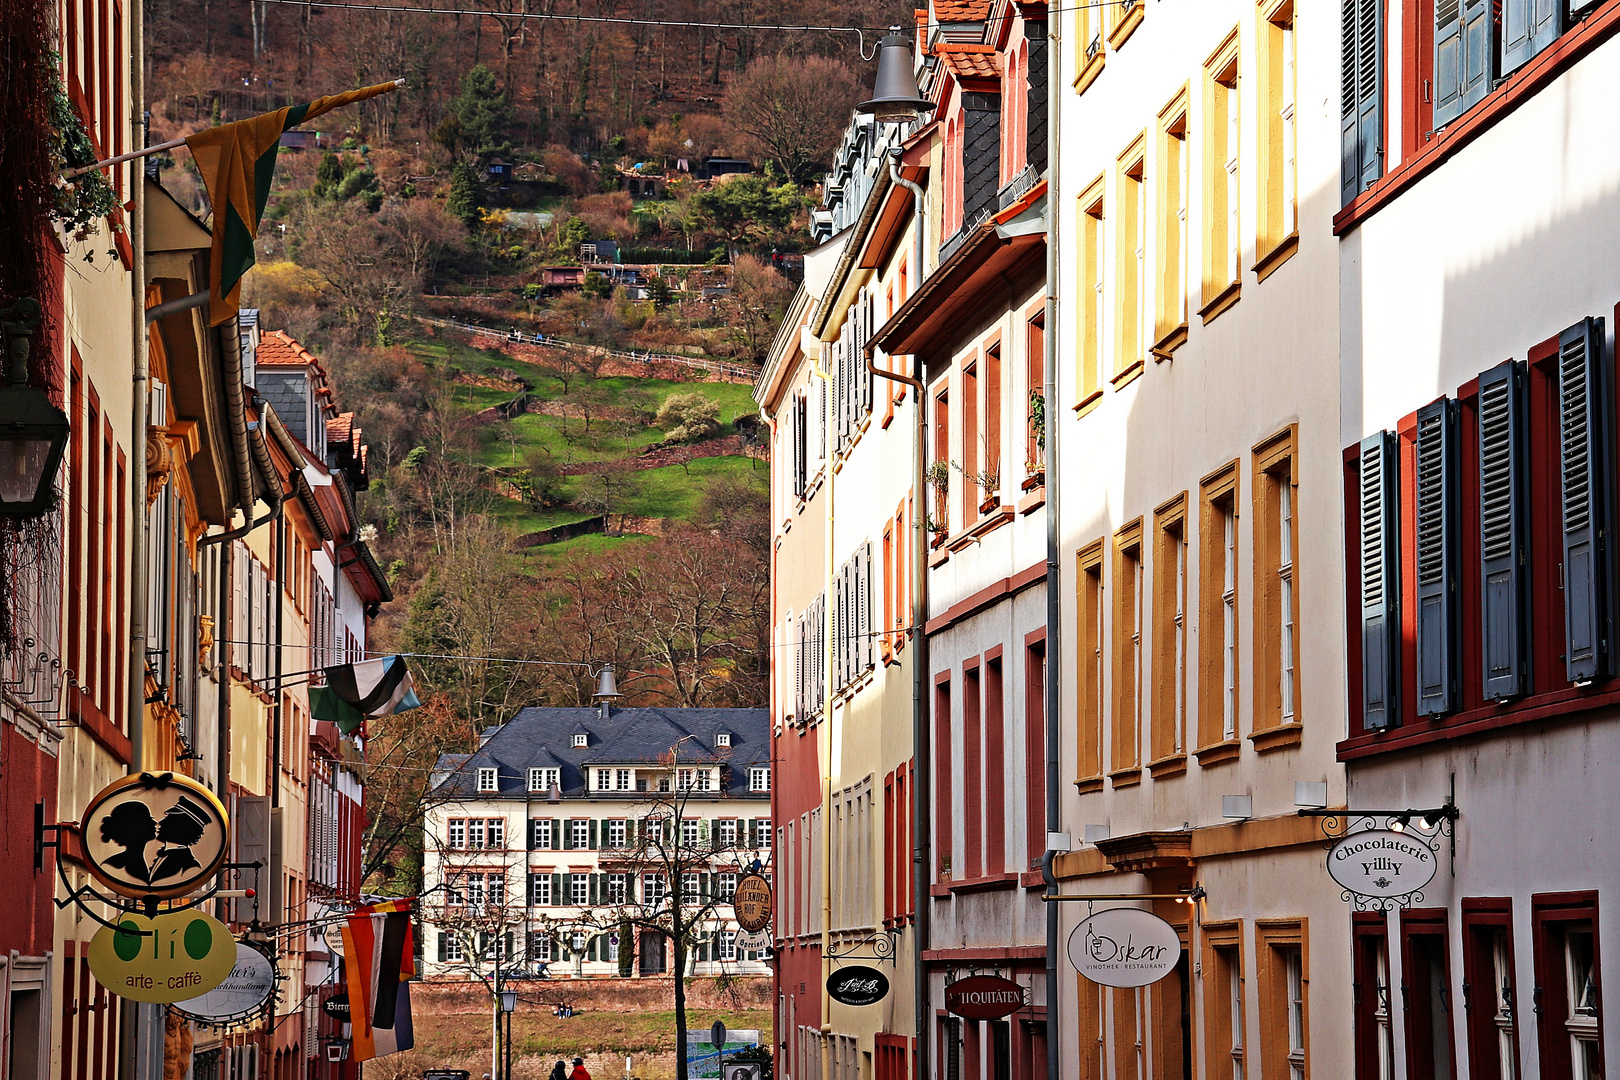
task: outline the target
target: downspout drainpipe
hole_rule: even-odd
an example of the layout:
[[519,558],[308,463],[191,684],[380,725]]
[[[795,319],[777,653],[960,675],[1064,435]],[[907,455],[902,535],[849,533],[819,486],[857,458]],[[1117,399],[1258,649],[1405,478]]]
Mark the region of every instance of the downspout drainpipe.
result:
[[[916,1076],[927,1076],[930,1021],[929,979],[922,955],[928,940],[930,919],[929,888],[931,837],[931,754],[929,724],[929,658],[927,632],[928,533],[925,527],[925,450],[927,443],[926,404],[920,357],[913,356],[914,376],[905,376],[877,368],[869,352],[866,361],[869,373],[910,386],[914,390],[913,461],[913,591],[911,621],[913,628],[913,736],[915,767],[912,789],[914,825],[913,829],[914,957],[913,969],[916,1036]],[[895,184],[911,192],[914,203],[914,234],[913,279],[919,289],[924,275],[923,259],[926,227],[926,192],[920,185],[903,177],[899,170],[899,148],[891,150],[890,177]]]
[[[820,411],[827,453],[824,464],[825,504],[824,542],[825,580],[823,599],[824,666],[822,720],[825,738],[825,752],[822,759],[822,911],[821,952],[824,966],[831,947],[831,856],[830,812],[832,803],[834,690],[836,652],[834,583],[836,579],[834,547],[835,529],[834,481],[837,444],[826,430],[826,407]],[[819,1027],[823,1034],[831,1033],[830,1014],[831,999],[826,984],[829,973],[823,973]],[[830,377],[826,367],[818,357],[812,361],[812,375],[823,383],[823,402],[830,402]],[[823,1080],[831,1080],[831,1054],[823,1054],[822,1071]]]
[[[1046,747],[1045,813],[1048,836],[1040,868],[1048,897],[1058,893],[1050,834],[1061,832],[1059,715],[1061,706],[1059,674],[1064,669],[1061,636],[1059,465],[1058,426],[1054,422],[1057,398],[1057,357],[1059,280],[1057,202],[1060,169],[1061,105],[1060,80],[1052,65],[1061,65],[1060,39],[1054,22],[1049,21],[1047,95],[1049,146],[1047,175],[1045,312],[1043,334],[1043,374],[1047,558],[1044,704]],[[1063,1038],[1056,1018],[1064,1015],[1059,1006],[1060,903],[1046,902],[1045,990],[1047,1025],[1047,1080],[1063,1080],[1060,1059]]]

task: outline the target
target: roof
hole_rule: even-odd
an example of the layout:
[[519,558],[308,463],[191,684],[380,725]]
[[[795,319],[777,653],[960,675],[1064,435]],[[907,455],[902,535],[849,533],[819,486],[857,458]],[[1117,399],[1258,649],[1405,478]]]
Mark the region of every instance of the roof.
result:
[[985,20],[988,16],[992,6],[991,0],[934,0],[932,5],[935,18],[941,22],[977,22]]
[[995,79],[1001,76],[1001,55],[990,45],[942,44],[935,49],[945,66],[960,79]]
[[[585,768],[595,765],[659,765],[675,747],[682,764],[722,763],[731,766],[716,797],[749,797],[748,766],[769,766],[771,759],[770,722],[767,709],[643,708],[613,709],[605,720],[596,708],[526,707],[504,725],[486,730],[487,740],[474,754],[441,754],[434,773],[450,775],[435,787],[436,792],[486,798],[530,798],[526,772],[530,767],[560,768],[560,791],[566,798],[587,796]],[[476,792],[476,769],[496,767],[498,792]],[[730,747],[715,747],[715,735],[730,733]],[[572,747],[574,734],[586,734],[586,747]]]

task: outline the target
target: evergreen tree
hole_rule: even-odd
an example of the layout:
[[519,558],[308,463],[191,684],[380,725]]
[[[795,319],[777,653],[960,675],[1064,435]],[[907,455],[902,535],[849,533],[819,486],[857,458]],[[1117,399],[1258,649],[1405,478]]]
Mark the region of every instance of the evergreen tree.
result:
[[342,180],[344,175],[342,161],[335,152],[327,151],[323,156],[317,170],[314,190],[317,195],[323,197],[330,197],[337,186]]
[[446,211],[463,222],[470,229],[476,228],[482,219],[481,207],[483,193],[479,178],[473,167],[464,162],[458,162],[453,168],[451,188],[446,204]]
[[511,145],[505,136],[505,130],[513,121],[512,109],[505,95],[499,91],[494,74],[483,65],[477,65],[462,78],[460,93],[451,106],[459,130],[455,133],[458,144],[471,152],[482,160],[509,150]]

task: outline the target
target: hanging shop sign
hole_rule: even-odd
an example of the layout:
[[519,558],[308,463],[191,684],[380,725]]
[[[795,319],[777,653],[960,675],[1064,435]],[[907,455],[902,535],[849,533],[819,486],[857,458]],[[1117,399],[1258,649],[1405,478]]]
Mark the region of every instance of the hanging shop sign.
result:
[[948,984],[945,988],[945,1005],[947,1010],[956,1015],[972,1019],[991,1020],[1005,1017],[1025,1006],[1025,988],[1013,981],[998,976],[975,975]]
[[770,884],[761,874],[751,873],[743,875],[738,882],[732,902],[737,922],[743,930],[756,933],[766,930],[770,925],[773,913],[773,898]]
[[206,1023],[220,1025],[250,1018],[260,1013],[274,996],[277,982],[276,968],[268,957],[250,945],[238,941],[236,948],[236,962],[224,980],[206,993],[175,1003],[174,1009],[188,1018]]
[[345,955],[344,951],[343,932],[347,921],[345,919],[336,922],[330,923],[323,929],[322,938],[329,952],[335,957],[342,959]]
[[322,1012],[331,1019],[346,1023],[350,1021],[350,1001],[347,992],[332,995],[321,1003]]
[[1423,889],[1434,878],[1437,868],[1436,853],[1428,843],[1418,837],[1388,829],[1372,829],[1349,834],[1335,843],[1327,855],[1327,869],[1332,879],[1356,897],[1379,900],[1404,898]]
[[88,959],[91,971],[102,985],[121,997],[142,1002],[172,1004],[210,992],[232,973],[238,958],[238,943],[220,921],[194,909],[159,913],[154,919],[128,912],[120,913],[117,927],[105,926],[91,940]]
[[867,1006],[882,1000],[889,993],[889,982],[883,973],[873,968],[859,965],[841,968],[830,975],[826,983],[827,992],[834,1001],[851,1006]]
[[1150,912],[1135,908],[1119,908],[1101,911],[1082,922],[1070,935],[1067,946],[1068,955],[1079,973],[1092,982],[1112,987],[1127,988],[1149,985],[1164,977],[1177,965],[1181,951],[1180,937],[1174,927]]
[[134,898],[174,898],[194,891],[212,879],[225,859],[228,845],[228,815],[213,793],[193,779],[173,772],[143,773],[123,777],[98,793],[84,810],[82,832],[87,868],[98,881],[117,893]]
[[769,932],[763,931],[756,932],[744,931],[738,934],[735,940],[735,947],[740,950],[762,950],[771,946],[772,938]]

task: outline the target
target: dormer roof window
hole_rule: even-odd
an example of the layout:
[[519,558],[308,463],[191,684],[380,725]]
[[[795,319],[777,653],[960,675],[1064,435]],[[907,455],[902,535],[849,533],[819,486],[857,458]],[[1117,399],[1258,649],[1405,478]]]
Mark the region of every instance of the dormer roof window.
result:
[[572,748],[586,748],[588,741],[588,736],[584,733],[575,733],[572,737]]
[[720,732],[715,735],[715,741],[714,745],[717,747],[729,747],[731,744],[731,734],[728,732]]
[[493,768],[478,768],[477,773],[477,791],[482,792],[495,792],[497,788],[497,770]]

